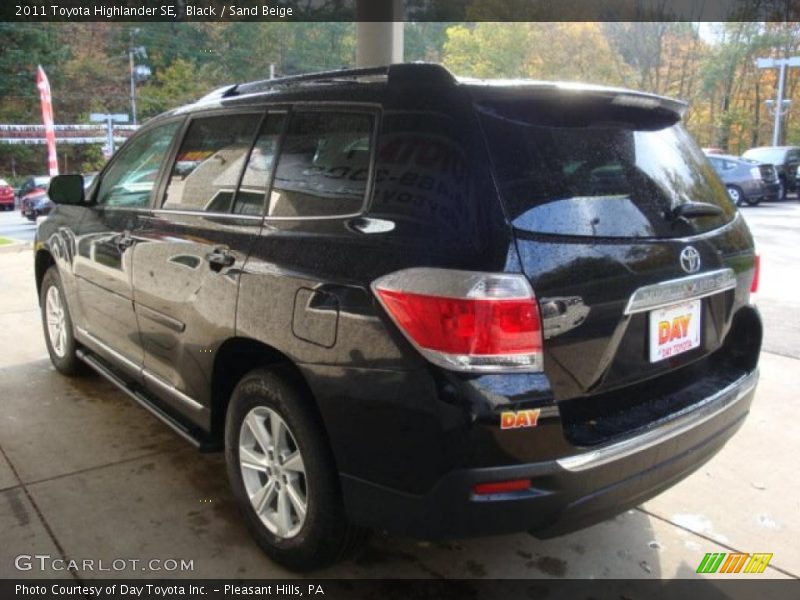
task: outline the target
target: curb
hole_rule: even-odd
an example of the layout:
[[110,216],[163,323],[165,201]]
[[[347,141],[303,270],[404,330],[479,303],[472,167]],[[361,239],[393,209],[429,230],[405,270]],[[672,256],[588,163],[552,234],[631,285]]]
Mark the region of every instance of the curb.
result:
[[15,253],[20,253],[26,251],[30,251],[32,244],[31,242],[13,241],[12,243],[0,245],[0,254]]

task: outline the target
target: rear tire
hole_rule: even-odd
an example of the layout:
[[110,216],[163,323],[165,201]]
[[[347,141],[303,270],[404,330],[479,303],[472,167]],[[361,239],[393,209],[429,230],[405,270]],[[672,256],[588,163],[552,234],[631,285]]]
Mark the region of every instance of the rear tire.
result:
[[281,366],[257,369],[244,376],[233,391],[228,408],[225,429],[225,453],[228,476],[236,500],[255,540],[272,560],[292,570],[304,571],[328,565],[342,558],[356,547],[362,536],[363,531],[348,523],[343,506],[336,467],[319,417],[307,397]]
[[732,202],[737,206],[742,206],[745,202],[749,205],[753,206],[759,202],[759,200],[755,200],[755,204],[751,204],[752,200],[747,199],[744,194],[742,190],[738,187],[733,185],[726,186],[728,195]]
[[779,180],[779,184],[778,199],[781,200],[785,200],[787,197],[787,185],[785,180],[782,176]]
[[68,376],[77,376],[86,373],[85,365],[77,356],[77,350],[78,346],[73,334],[73,325],[66,298],[63,289],[57,267],[51,266],[44,275],[41,286],[40,299],[40,306],[46,346],[52,363],[59,372]]

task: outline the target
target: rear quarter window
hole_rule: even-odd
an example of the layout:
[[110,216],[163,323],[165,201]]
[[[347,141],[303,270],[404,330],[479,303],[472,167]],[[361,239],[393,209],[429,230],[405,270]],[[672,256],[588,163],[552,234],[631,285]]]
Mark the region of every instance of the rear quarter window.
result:
[[401,229],[424,239],[440,240],[444,238],[463,245],[475,243],[479,236],[479,218],[471,205],[476,194],[475,177],[476,167],[471,168],[468,144],[462,122],[450,115],[418,110],[390,110],[384,114],[376,162],[375,190],[370,211],[370,215],[391,220]]

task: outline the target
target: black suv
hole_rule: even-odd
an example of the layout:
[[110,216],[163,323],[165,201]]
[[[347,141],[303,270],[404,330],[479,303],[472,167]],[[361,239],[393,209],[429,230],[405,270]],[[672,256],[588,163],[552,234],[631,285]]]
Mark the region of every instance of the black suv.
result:
[[272,558],[295,569],[334,561],[370,527],[431,539],[528,530],[545,538],[586,526],[640,503],[677,482],[715,454],[743,423],[753,397],[762,332],[759,314],[749,301],[759,270],[751,235],[712,168],[680,122],[685,105],[666,98],[609,88],[520,81],[511,84],[459,79],[437,65],[416,64],[336,72],[234,85],[148,122],[121,148],[85,193],[80,175],[54,177],[49,193],[58,206],[40,226],[35,247],[35,271],[48,350],[56,369],[69,376],[91,366],[201,449],[224,449],[234,494],[256,539]]
[[797,182],[798,168],[800,165],[800,147],[796,146],[771,146],[769,147],[758,147],[747,150],[742,156],[744,158],[774,165],[778,174],[780,184],[779,199],[785,199],[789,191],[799,191]]

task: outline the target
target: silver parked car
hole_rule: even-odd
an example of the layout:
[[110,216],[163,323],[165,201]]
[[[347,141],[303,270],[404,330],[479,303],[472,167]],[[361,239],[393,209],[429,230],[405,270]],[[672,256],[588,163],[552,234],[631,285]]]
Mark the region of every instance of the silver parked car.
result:
[[753,207],[763,200],[766,201],[779,199],[781,187],[777,172],[773,165],[758,162],[729,155],[707,155],[708,159],[726,186],[729,196],[733,202],[740,206],[744,203]]

